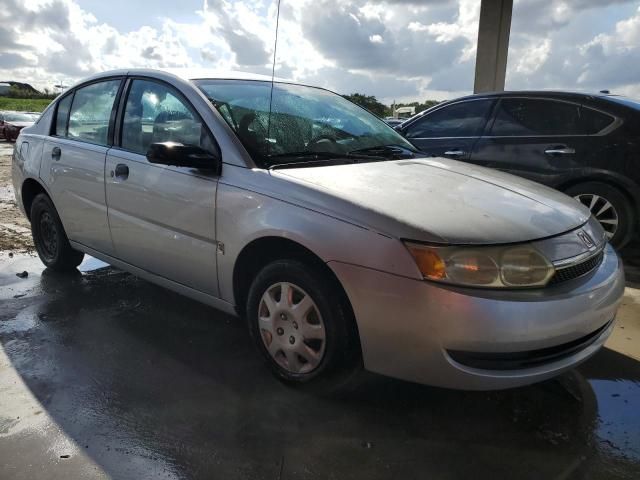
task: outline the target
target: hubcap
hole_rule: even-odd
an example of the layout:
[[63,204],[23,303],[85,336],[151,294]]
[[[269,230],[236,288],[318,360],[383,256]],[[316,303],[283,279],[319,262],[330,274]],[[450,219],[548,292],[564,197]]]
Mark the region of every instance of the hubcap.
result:
[[47,258],[52,258],[56,255],[58,247],[57,227],[52,217],[49,212],[43,212],[40,217],[39,223],[40,227],[41,245],[43,252]]
[[262,340],[269,354],[279,366],[291,373],[309,373],[319,365],[324,355],[326,340],[325,327],[318,308],[313,300],[305,291],[293,284],[286,282],[281,282],[273,285],[264,292],[259,305],[258,320]]
[[599,221],[606,233],[608,239],[613,238],[618,228],[618,221],[619,223],[618,213],[611,203],[606,198],[593,194],[580,194],[573,197],[584,205],[589,208],[594,217]]

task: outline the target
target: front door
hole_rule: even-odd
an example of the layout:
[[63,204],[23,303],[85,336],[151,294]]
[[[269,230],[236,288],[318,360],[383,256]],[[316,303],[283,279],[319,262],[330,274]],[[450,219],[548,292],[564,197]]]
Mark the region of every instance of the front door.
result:
[[122,133],[119,145],[108,152],[106,166],[107,177],[106,190],[109,223],[117,258],[152,273],[214,296],[218,296],[215,222],[217,175],[196,169],[152,164],[147,161],[146,153],[152,143],[169,141],[197,145],[208,150],[215,148],[211,134],[197,113],[176,89],[165,84],[145,79],[134,79],[129,86],[122,122]]
[[50,189],[53,201],[60,216],[66,233],[69,239],[104,253],[112,254],[112,246],[107,219],[107,211],[105,199],[105,176],[104,172],[106,153],[109,148],[109,127],[116,96],[122,80],[114,79],[90,84],[70,93],[58,103],[55,122],[52,134],[45,141],[42,154],[41,175]]

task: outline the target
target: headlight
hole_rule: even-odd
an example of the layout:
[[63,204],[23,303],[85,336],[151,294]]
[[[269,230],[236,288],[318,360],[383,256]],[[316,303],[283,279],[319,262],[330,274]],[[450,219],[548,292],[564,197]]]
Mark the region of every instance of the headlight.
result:
[[443,247],[429,246],[408,242],[404,243],[414,258],[421,273],[426,279],[464,286],[495,288],[522,288],[541,287],[545,285],[553,275],[555,271],[553,265],[538,251],[531,245],[472,247]]

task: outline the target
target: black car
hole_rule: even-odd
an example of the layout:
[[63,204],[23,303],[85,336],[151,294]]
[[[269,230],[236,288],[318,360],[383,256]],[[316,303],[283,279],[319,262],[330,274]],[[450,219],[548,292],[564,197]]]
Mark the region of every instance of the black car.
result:
[[427,153],[456,159],[502,170],[554,187],[574,197],[588,207],[604,227],[613,245],[619,248],[625,245],[637,230],[640,208],[640,102],[614,95],[537,91],[533,92],[506,92],[474,95],[442,103],[414,117],[397,128],[417,147]]

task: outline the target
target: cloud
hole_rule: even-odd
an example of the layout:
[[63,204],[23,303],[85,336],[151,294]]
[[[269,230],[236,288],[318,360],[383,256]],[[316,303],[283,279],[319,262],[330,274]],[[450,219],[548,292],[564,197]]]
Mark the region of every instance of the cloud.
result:
[[[640,15],[638,2],[611,2],[603,6],[601,2],[583,0],[542,2],[537,0],[523,0],[515,5],[508,64],[507,87],[511,89],[528,88],[540,89],[547,88],[594,91],[606,88],[614,92],[620,89],[629,94],[640,97]],[[556,24],[555,28],[540,28],[537,24],[546,16],[549,25]],[[517,26],[522,25],[526,16],[530,18],[525,28],[518,30]],[[624,11],[630,11],[631,16],[619,18]]]
[[214,36],[221,37],[235,57],[236,64],[241,67],[263,66],[272,60],[271,49],[266,44],[263,37],[258,33],[262,32],[268,39],[275,35],[275,22],[273,28],[269,28],[269,19],[260,18],[259,12],[260,4],[254,4],[252,8],[242,4],[229,2],[222,0],[215,0],[209,1],[205,0],[201,16],[209,26],[211,32]]
[[[0,12],[0,77],[45,87],[61,81],[69,84],[95,72],[118,68],[135,67],[157,68],[204,67],[219,70],[241,70],[270,74],[273,61],[276,17],[276,0],[202,0],[200,7],[186,15],[177,15],[164,0],[154,2],[159,17],[147,18],[139,14],[139,25],[129,19],[121,24],[113,16],[108,23],[81,5],[83,0],[6,0]],[[449,98],[472,90],[480,2],[476,0],[282,0],[277,48],[276,75],[346,93],[359,92],[376,96],[385,102]],[[640,17],[639,0],[515,0],[507,76],[508,89],[536,88],[581,89],[609,88],[640,95]],[[161,16],[164,11],[172,11],[171,18]]]
[[13,69],[18,67],[27,66],[31,64],[30,60],[19,54],[11,53],[0,53],[0,69]]

